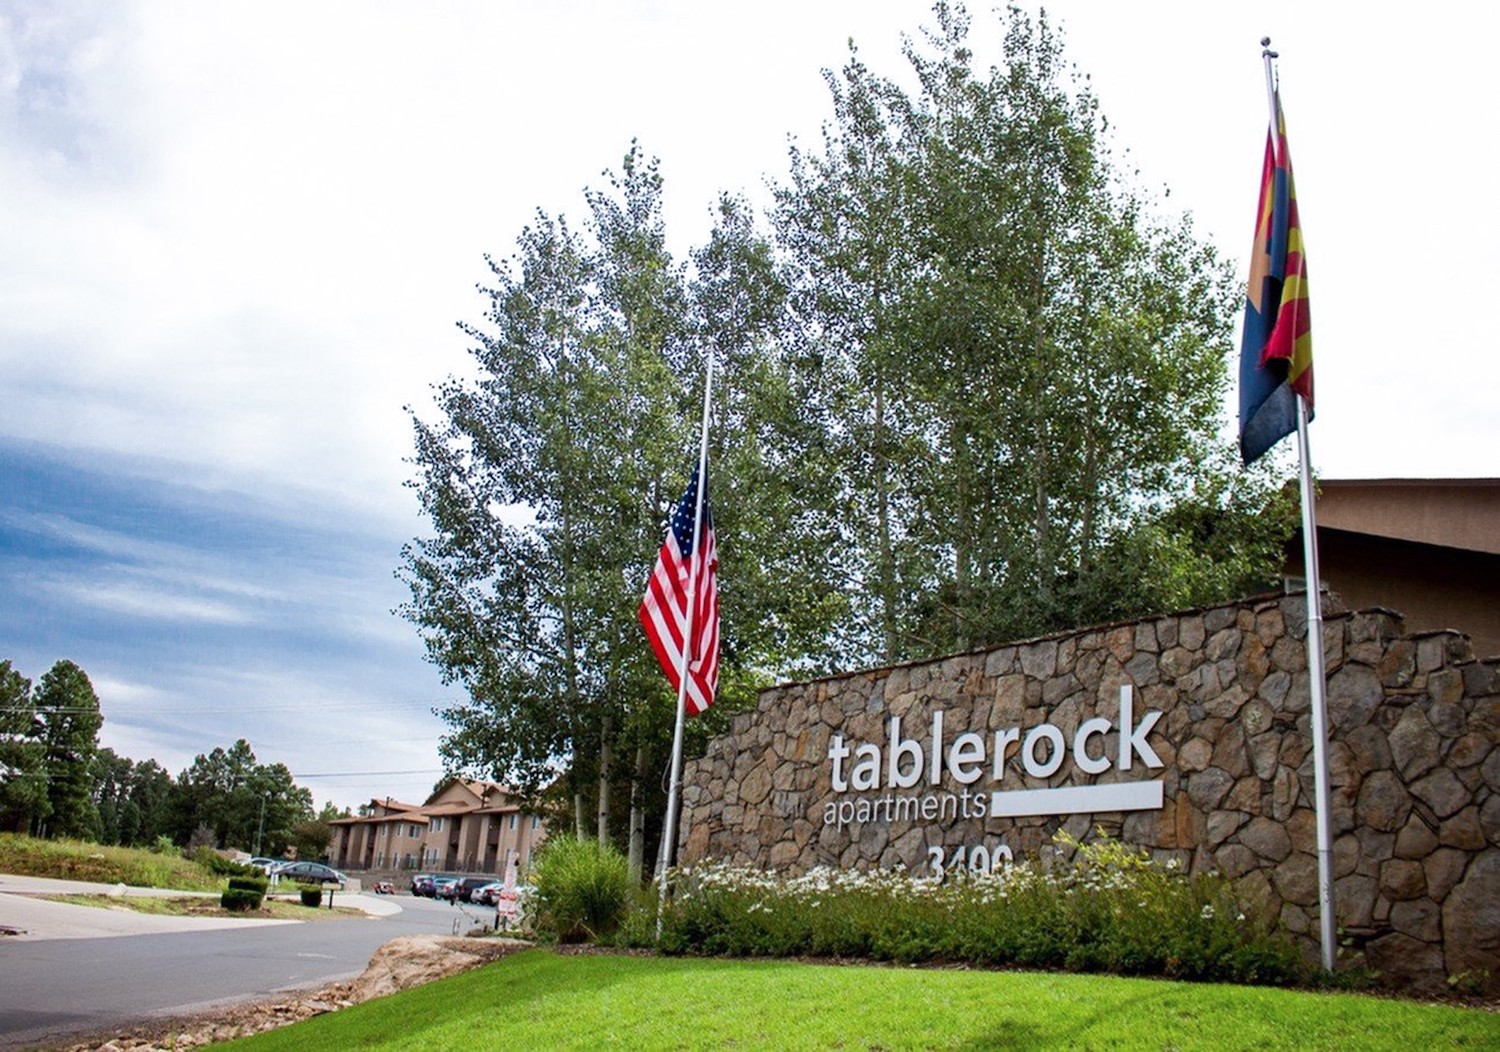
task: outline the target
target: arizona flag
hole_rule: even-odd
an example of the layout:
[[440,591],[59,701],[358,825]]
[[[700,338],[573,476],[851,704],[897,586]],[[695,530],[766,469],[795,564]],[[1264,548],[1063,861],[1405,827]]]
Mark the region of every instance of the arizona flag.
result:
[[674,513],[638,615],[658,659],[674,689],[682,690],[681,670],[684,647],[687,651],[687,686],[683,694],[686,712],[696,716],[712,705],[716,691],[719,661],[719,611],[716,581],[717,561],[716,544],[706,485],[702,505],[703,521],[696,549],[694,545],[694,525],[699,477],[696,469]]
[[1274,96],[1276,119],[1275,142],[1268,131],[1262,175],[1240,356],[1240,444],[1243,462],[1248,465],[1297,428],[1295,396],[1302,395],[1312,416],[1313,382],[1307,277],[1295,191],[1279,93]]

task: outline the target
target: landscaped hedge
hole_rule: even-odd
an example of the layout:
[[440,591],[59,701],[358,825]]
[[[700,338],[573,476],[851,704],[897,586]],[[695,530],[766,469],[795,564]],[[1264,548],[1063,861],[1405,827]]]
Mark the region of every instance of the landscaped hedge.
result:
[[[1300,954],[1236,899],[1227,879],[1204,875],[1190,877],[1116,841],[1080,845],[1072,863],[1047,866],[1034,862],[1010,864],[989,875],[941,883],[900,873],[815,870],[798,878],[712,863],[675,872],[672,897],[662,918],[661,950],[668,953],[740,956],[809,956],[996,966],[1005,965],[1250,983],[1293,983],[1305,976]],[[649,904],[633,913],[619,941],[642,946],[654,944],[655,910]]]
[[263,897],[260,893],[250,889],[229,887],[221,895],[221,908],[236,912],[246,912],[260,909]]
[[[229,878],[227,896],[230,892],[243,893],[254,897],[252,904],[245,908],[258,910],[268,889],[268,880],[263,877],[241,876],[233,876]],[[221,896],[221,903],[226,908],[237,908],[230,906]],[[240,901],[237,896],[236,901]]]
[[311,908],[316,908],[321,905],[323,890],[322,885],[299,885],[300,900],[302,905]]

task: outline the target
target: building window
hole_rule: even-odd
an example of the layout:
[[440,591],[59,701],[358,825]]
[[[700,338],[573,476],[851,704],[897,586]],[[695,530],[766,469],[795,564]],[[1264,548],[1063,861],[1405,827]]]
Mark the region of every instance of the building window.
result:
[[414,823],[408,826],[408,834],[411,838],[415,839],[420,837],[421,833],[420,827]]
[[536,815],[531,818],[531,829],[536,830],[539,826],[539,819]]
[[509,822],[509,828],[512,830],[516,829],[517,825],[517,815],[513,813],[510,815]]
[[429,820],[428,832],[442,832],[444,826],[444,819],[440,817],[434,817]]

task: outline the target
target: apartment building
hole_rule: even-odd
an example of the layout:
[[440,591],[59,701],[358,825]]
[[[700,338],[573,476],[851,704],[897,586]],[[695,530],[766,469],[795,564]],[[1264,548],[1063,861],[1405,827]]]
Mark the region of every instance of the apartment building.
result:
[[512,862],[524,873],[533,852],[546,837],[546,825],[539,813],[525,809],[514,792],[497,783],[451,778],[419,805],[387,798],[372,799],[362,815],[333,821],[329,855],[333,867],[356,871],[423,870],[503,875]]
[[[1351,610],[1382,606],[1402,615],[1407,632],[1457,629],[1470,636],[1476,658],[1500,656],[1500,479],[1492,478],[1321,480],[1315,506],[1322,582]],[[1304,578],[1301,533],[1288,546],[1287,573]]]

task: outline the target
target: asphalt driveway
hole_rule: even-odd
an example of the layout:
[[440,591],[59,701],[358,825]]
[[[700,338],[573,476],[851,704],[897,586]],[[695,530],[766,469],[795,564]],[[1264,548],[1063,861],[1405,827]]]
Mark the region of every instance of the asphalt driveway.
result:
[[[260,927],[301,923],[294,920],[168,916],[139,913],[127,908],[113,909],[48,902],[39,896],[58,894],[90,894],[151,897],[180,897],[194,893],[0,874],[0,938],[25,940],[93,938]],[[385,898],[360,894],[335,894],[336,905],[362,909],[371,916],[386,916],[401,912],[401,906]]]
[[[37,897],[44,894],[121,892],[117,886],[0,875],[0,931],[13,930],[20,934],[0,934],[0,1049],[47,1047],[148,1019],[179,1016],[351,978],[361,973],[375,950],[389,939],[408,934],[452,934],[485,920],[460,909],[420,899],[341,893],[335,905],[362,908],[367,918],[329,918],[313,922],[152,916],[121,910],[47,902]],[[124,889],[123,894],[179,895],[183,892]]]

